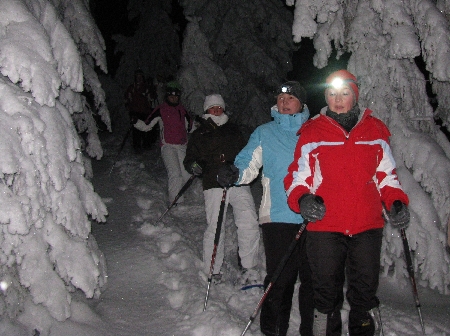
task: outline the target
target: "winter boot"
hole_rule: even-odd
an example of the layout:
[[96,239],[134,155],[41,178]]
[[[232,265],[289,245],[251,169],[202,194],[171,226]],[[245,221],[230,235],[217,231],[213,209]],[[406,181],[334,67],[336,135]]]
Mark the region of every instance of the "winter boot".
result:
[[216,273],[218,274],[213,274],[212,277],[212,282],[214,285],[218,285],[221,284],[223,279],[222,278],[223,274],[221,273]]
[[237,284],[240,286],[252,285],[260,283],[260,279],[258,271],[253,268],[248,269],[246,268],[242,268],[241,272],[237,280]]
[[326,336],[327,328],[327,326],[328,314],[326,314],[320,313],[316,308],[314,311],[314,315],[313,330],[314,336]]
[[340,308],[336,308],[336,310],[328,315],[327,326],[327,336],[341,336],[342,334],[342,322]]
[[372,318],[374,322],[375,332],[374,331],[374,336],[380,336],[382,332],[382,324],[380,312],[379,307],[372,308],[374,309],[369,310],[369,314]]
[[350,336],[367,336],[380,335],[381,331],[381,321],[379,311],[377,307],[368,311],[360,311],[350,310],[349,317],[349,323],[348,327]]

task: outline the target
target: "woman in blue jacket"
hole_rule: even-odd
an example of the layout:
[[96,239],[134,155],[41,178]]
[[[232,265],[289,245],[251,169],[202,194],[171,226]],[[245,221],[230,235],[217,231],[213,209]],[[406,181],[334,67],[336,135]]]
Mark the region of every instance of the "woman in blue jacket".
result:
[[[271,108],[272,121],[258,127],[252,134],[247,144],[236,157],[234,165],[220,171],[217,179],[223,186],[247,184],[257,178],[262,167],[261,179],[263,187],[263,193],[259,213],[259,224],[261,225],[266,259],[266,267],[265,288],[269,284],[272,276],[303,222],[303,218],[289,208],[283,182],[289,165],[292,161],[295,148],[298,138],[296,134],[300,127],[309,117],[309,110],[305,104],[306,98],[306,92],[298,82],[290,81],[280,86],[277,97],[277,104]],[[300,331],[301,336],[312,335],[312,326],[314,309],[310,270],[304,251],[305,231],[304,231],[297,246],[264,302],[261,309],[260,325],[261,331],[264,335],[286,335],[288,329],[294,289],[297,278],[300,277],[299,302],[301,320]]]

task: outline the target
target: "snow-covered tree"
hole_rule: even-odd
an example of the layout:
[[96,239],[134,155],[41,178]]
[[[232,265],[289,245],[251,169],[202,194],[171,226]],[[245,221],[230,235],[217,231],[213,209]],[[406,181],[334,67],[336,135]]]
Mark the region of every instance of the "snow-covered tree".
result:
[[213,92],[220,92],[224,97],[228,110],[234,119],[242,124],[253,127],[270,120],[270,106],[274,103],[273,94],[278,85],[285,79],[292,66],[291,58],[296,47],[292,41],[291,30],[293,19],[291,11],[278,0],[261,0],[250,2],[244,2],[236,0],[219,0],[207,1],[181,0],[185,15],[189,20],[183,42],[182,67],[178,74],[179,81],[187,94],[183,96],[183,102],[196,114],[202,114],[202,103],[205,96]]
[[172,1],[168,0],[153,0],[149,1],[139,0],[129,0],[128,7],[128,17],[130,21],[136,21],[137,28],[133,36],[129,37],[122,35],[114,35],[113,38],[117,43],[115,52],[123,54],[115,77],[124,89],[134,80],[134,71],[139,68],[144,71],[145,75],[154,78],[159,75],[165,78],[175,76],[180,62],[181,52],[179,34],[179,27],[174,24],[170,17],[172,10]]
[[0,300],[0,314],[5,317],[17,317],[20,313],[41,316],[31,328],[36,329],[43,335],[48,334],[49,320],[63,321],[71,316],[72,292],[81,292],[88,298],[98,297],[102,288],[106,283],[106,270],[104,257],[91,234],[91,220],[103,222],[108,211],[89,180],[90,162],[83,154],[83,149],[89,156],[100,159],[103,155],[93,114],[98,114],[106,126],[110,128],[109,113],[105,103],[105,95],[93,67],[106,71],[105,48],[103,39],[93,20],[87,7],[87,0],[2,0],[0,4],[0,149],[1,154],[0,165],[0,286],[2,293]]
[[181,71],[178,76],[180,84],[183,88],[182,96],[185,107],[190,111],[194,112],[198,115],[203,114],[203,103],[206,95],[219,92],[224,92],[228,84],[227,78],[223,70],[214,60],[213,54],[209,48],[209,42],[200,29],[197,18],[190,18],[190,22],[186,29],[183,45],[183,55]]
[[[450,212],[450,145],[441,130],[435,124],[434,118],[440,118],[447,129],[450,124],[450,38],[449,21],[450,7],[448,1],[410,0],[345,1],[299,0],[286,0],[287,5],[295,5],[293,31],[294,41],[299,42],[305,37],[313,38],[315,48],[314,65],[318,68],[325,67],[334,48],[340,55],[345,52],[351,53],[347,68],[357,76],[360,84],[360,105],[368,107],[389,126],[392,133],[391,141],[398,168],[399,177],[411,200],[412,219],[407,235],[414,257],[414,263],[421,284],[438,290],[442,293],[450,294],[450,257],[446,250],[446,238],[447,224]],[[398,231],[386,226],[382,260],[385,275],[406,280],[408,276],[405,268],[402,243]],[[426,77],[415,61],[419,57],[423,59],[438,105],[434,113],[426,91]]]

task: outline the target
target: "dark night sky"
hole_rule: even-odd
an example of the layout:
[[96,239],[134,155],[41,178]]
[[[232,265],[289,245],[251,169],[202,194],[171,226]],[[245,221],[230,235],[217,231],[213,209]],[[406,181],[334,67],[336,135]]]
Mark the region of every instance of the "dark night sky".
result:
[[128,36],[132,35],[136,27],[136,22],[129,22],[127,8],[128,0],[93,0],[90,4],[92,15],[105,40],[106,48],[106,53],[108,68],[108,73],[113,76],[119,63],[121,55],[120,54],[114,55],[115,43],[110,37],[115,34],[120,34]]
[[[127,10],[128,0],[92,0],[90,4],[92,14],[105,40],[106,48],[106,53],[108,68],[108,73],[113,76],[120,60],[121,54],[114,54],[115,43],[111,38],[112,35],[117,34],[121,34],[127,36],[132,36],[137,27],[138,22],[138,18],[137,18],[130,22],[128,19],[128,12]],[[185,26],[186,28],[187,21],[184,17],[182,8],[179,4],[179,0],[172,0],[172,11],[171,18],[173,22],[178,24],[180,28],[180,42]]]

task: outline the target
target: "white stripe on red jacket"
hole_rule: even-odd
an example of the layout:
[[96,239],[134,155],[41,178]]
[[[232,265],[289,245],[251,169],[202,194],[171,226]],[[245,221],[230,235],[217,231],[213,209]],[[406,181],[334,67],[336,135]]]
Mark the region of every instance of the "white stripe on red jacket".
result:
[[284,180],[285,187],[288,197],[288,204],[293,211],[300,212],[298,201],[304,193],[312,193],[321,196],[324,200],[326,211],[324,218],[317,222],[308,224],[308,231],[319,231],[340,232],[347,235],[356,234],[374,228],[381,228],[385,225],[382,216],[382,202],[390,209],[393,202],[399,200],[408,205],[408,198],[402,189],[395,171],[395,164],[389,143],[390,132],[384,123],[371,115],[372,110],[366,109],[356,126],[348,133],[333,119],[324,115],[325,109],[318,115],[304,124],[299,132],[300,136],[294,155],[294,160],[289,167],[288,174]]

